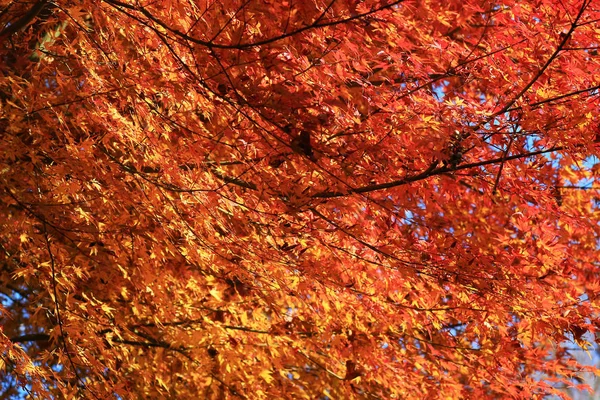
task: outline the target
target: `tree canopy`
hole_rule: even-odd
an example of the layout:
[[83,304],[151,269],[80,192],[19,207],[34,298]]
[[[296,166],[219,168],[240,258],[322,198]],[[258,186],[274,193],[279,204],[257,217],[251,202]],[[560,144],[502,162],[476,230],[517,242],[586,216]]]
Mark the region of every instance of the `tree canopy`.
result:
[[301,0],[54,0],[0,0],[0,377],[3,398],[176,399],[288,399],[537,398],[576,383],[581,367],[563,344],[572,342],[586,349],[599,329],[600,279],[598,206],[600,58],[600,4],[591,0]]

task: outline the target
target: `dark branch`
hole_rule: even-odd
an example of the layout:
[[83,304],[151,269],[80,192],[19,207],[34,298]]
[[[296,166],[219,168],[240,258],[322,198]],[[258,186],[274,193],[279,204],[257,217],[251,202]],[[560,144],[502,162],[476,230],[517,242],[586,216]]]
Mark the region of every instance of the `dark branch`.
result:
[[566,45],[577,27],[579,21],[582,17],[587,6],[589,6],[589,2],[584,1],[568,32],[563,36],[561,41],[553,53],[546,62],[526,85],[509,101],[497,112],[492,115],[489,120],[490,120],[508,111],[540,78],[551,64],[558,56]]
[[40,0],[34,4],[30,10],[22,16],[16,21],[5,27],[0,33],[0,38],[6,37],[26,27],[30,23],[32,22],[35,17],[39,15],[42,10],[49,4],[48,0]]
[[37,333],[35,334],[27,334],[19,336],[11,337],[9,340],[14,343],[38,342],[46,342],[50,340],[50,335],[42,333]]
[[323,16],[318,17],[314,22],[306,26],[278,36],[250,43],[241,43],[234,45],[217,44],[210,41],[201,40],[190,36],[178,30],[171,27],[155,16],[143,7],[135,7],[117,0],[104,0],[109,4],[140,12],[149,19],[177,36],[187,41],[210,48],[227,49],[246,49],[276,42],[312,29],[316,29],[334,26],[351,22],[371,15],[384,10],[392,8],[397,5],[404,2],[404,0],[397,0],[390,3],[364,13],[333,21],[325,22],[318,22]]
[[553,147],[553,148],[525,153],[478,162],[460,165],[455,167],[445,166],[438,168],[429,168],[425,171],[416,175],[406,177],[402,179],[384,183],[365,186],[349,190],[348,192],[340,192],[326,191],[314,194],[312,198],[332,198],[341,197],[355,193],[361,194],[400,186],[426,179],[430,177],[452,172],[504,162],[517,159],[525,158],[556,151],[564,150],[566,147]]

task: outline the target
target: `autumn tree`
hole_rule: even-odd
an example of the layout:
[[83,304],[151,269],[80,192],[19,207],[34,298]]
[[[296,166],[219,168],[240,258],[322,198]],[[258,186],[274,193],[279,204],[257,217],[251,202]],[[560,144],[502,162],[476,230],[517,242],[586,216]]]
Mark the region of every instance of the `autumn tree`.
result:
[[0,0],[0,220],[1,378],[3,398],[176,399],[291,399],[538,398],[574,383],[583,368],[562,345],[567,341],[585,347],[599,328],[600,282],[597,175],[599,171],[600,3],[592,0],[363,0],[221,0],[159,0]]

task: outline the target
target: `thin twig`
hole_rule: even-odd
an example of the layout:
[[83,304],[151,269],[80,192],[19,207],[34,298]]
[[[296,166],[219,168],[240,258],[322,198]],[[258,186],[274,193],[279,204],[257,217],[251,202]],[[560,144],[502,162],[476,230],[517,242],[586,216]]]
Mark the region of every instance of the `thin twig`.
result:
[[[504,159],[500,164],[498,172],[495,180],[494,185],[492,192],[492,195],[495,195],[497,191],[503,169],[505,163]],[[504,152],[503,157],[505,159],[507,156],[509,152],[513,142],[515,136],[511,136],[508,144]]]

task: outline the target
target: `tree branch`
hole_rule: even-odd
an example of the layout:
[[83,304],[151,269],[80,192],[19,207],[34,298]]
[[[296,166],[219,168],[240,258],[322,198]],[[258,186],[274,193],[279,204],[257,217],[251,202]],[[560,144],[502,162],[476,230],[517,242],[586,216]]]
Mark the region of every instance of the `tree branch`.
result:
[[[195,38],[185,33],[171,27],[148,11],[143,7],[135,7],[117,0],[103,0],[122,12],[125,11],[115,6],[138,11],[149,19],[168,31],[187,41],[210,48],[227,49],[246,49],[272,43],[301,33],[310,30],[334,26],[358,20],[384,10],[392,8],[397,5],[404,2],[404,0],[397,0],[368,11],[364,13],[333,21],[319,23],[318,21],[322,19],[322,16],[318,17],[313,23],[281,35],[258,41],[233,45],[217,44],[210,41],[206,41]],[[129,13],[125,13],[131,17]]]
[[40,0],[33,5],[31,9],[19,18],[16,22],[12,23],[4,28],[0,33],[0,38],[6,37],[26,27],[35,17],[39,15],[42,10],[49,4],[48,0]]
[[39,342],[45,341],[49,341],[50,339],[50,335],[42,333],[37,333],[33,334],[28,334],[12,337],[8,339],[13,343]]
[[551,64],[558,56],[565,46],[578,26],[578,22],[582,17],[586,8],[589,6],[590,2],[586,0],[583,3],[568,32],[563,36],[561,41],[553,53],[546,62],[526,85],[509,101],[497,112],[491,116],[490,120],[497,116],[506,112],[531,88],[544,73]]
[[518,159],[563,150],[567,147],[559,146],[548,149],[525,153],[478,162],[460,165],[455,167],[445,166],[438,168],[429,168],[425,171],[416,175],[406,177],[402,179],[384,183],[365,186],[352,189],[347,192],[343,192],[325,191],[314,194],[311,198],[332,198],[341,197],[356,193],[361,194],[400,186],[419,181],[434,176],[446,173],[478,167]]

